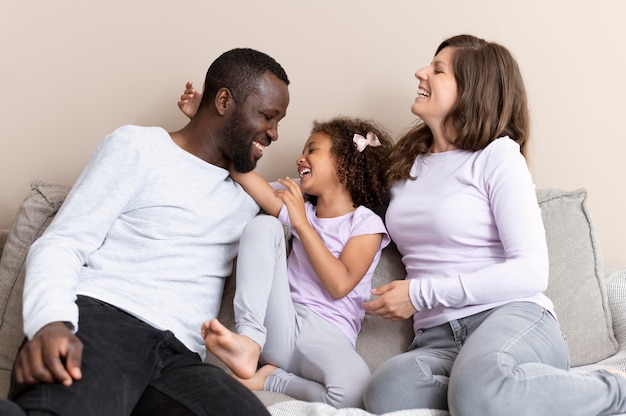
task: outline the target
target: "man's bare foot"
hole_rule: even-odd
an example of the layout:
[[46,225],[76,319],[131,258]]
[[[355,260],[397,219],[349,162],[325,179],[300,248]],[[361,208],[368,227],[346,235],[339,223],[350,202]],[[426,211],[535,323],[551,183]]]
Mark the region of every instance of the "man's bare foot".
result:
[[264,386],[265,381],[267,378],[274,370],[278,369],[278,367],[268,364],[263,366],[251,377],[247,379],[240,378],[233,374],[232,373],[232,377],[236,379],[247,388],[252,391],[262,391]]
[[201,330],[201,334],[205,342],[205,347],[227,365],[233,372],[238,377],[242,379],[249,379],[254,376],[256,372],[261,349],[258,344],[248,337],[234,333],[227,328],[216,319],[203,323]]

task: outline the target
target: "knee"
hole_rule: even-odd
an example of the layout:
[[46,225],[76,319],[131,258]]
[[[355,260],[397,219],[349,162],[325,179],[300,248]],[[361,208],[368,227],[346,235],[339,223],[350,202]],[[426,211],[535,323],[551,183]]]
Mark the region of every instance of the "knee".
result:
[[459,416],[473,416],[477,415],[486,416],[499,416],[510,413],[511,407],[510,397],[503,392],[507,390],[502,388],[503,380],[494,374],[489,379],[479,376],[478,373],[470,374],[455,374],[454,369],[449,381],[448,395],[447,400],[450,413]]
[[402,387],[401,375],[402,371],[393,362],[387,361],[379,366],[374,372],[365,388],[363,398],[364,407],[368,412],[376,414],[381,414],[399,410],[398,406],[402,403],[402,397],[405,391]]
[[354,370],[350,372],[350,378],[345,379],[341,386],[327,386],[326,402],[336,408],[364,408],[364,394],[365,390],[368,385],[371,375],[368,367],[364,369],[357,369],[356,373]]
[[26,416],[26,412],[19,406],[15,402],[4,399],[0,399],[0,414],[7,416]]
[[448,396],[447,394],[448,407],[451,413],[459,416],[468,415],[474,415],[479,414],[484,415],[482,412],[476,413],[478,404],[483,403],[482,395],[478,383],[473,383],[469,380],[451,376],[449,381]]
[[279,220],[275,217],[268,215],[258,215],[247,223],[243,231],[242,238],[245,236],[271,235],[283,237],[284,236],[283,227]]
[[395,357],[382,364],[374,373],[370,383],[365,391],[364,400],[365,408],[372,413],[379,414],[408,409],[447,409],[447,401],[448,379],[447,375],[433,372],[433,362],[426,358],[422,359],[414,354],[406,353]]
[[364,408],[369,412],[376,414],[382,414],[387,412],[387,409],[383,409],[382,403],[381,399],[385,399],[385,386],[384,382],[379,381],[382,377],[379,373],[375,373],[371,378],[364,392],[363,403],[364,401]]
[[345,408],[364,408],[363,399],[365,385],[361,385],[360,383],[355,383],[355,384],[338,388],[332,388],[326,391],[326,403],[338,409]]

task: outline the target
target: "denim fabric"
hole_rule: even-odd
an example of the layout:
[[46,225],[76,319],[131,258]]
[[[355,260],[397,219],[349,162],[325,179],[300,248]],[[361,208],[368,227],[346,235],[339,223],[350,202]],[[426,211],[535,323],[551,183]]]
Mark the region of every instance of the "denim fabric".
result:
[[[82,363],[83,378],[66,387],[59,384],[39,384],[31,386],[13,386],[10,397],[28,412],[43,411],[61,415],[131,415],[139,401],[138,412],[145,410],[146,403],[141,401],[156,397],[153,393],[143,396],[149,386],[159,391],[163,405],[156,414],[170,414],[171,408],[178,408],[183,414],[186,408],[189,414],[204,415],[268,415],[267,410],[256,396],[219,368],[202,362],[198,355],[190,351],[169,331],[160,331],[110,305],[88,297],[79,296],[77,301],[80,315],[78,336],[84,344]],[[180,404],[172,403],[167,405],[168,397]]]
[[570,372],[567,347],[555,318],[539,305],[527,302],[515,302],[433,328],[418,331],[410,351],[395,357],[382,364],[374,373],[365,395],[365,406],[371,412],[380,413],[409,408],[426,408],[449,409],[451,416],[476,415],[484,416],[509,414],[518,416],[531,415],[569,416],[574,415],[610,415],[626,411],[626,378],[603,370],[582,374]]

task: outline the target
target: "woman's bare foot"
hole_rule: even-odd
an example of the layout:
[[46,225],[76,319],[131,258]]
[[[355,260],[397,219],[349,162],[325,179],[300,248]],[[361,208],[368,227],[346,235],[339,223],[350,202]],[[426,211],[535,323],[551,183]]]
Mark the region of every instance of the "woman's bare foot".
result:
[[251,377],[247,379],[240,378],[233,374],[232,377],[236,379],[247,388],[252,391],[262,391],[264,386],[265,381],[270,374],[275,370],[279,368],[268,364],[263,366]]
[[236,377],[243,379],[249,379],[255,375],[261,350],[258,344],[248,337],[234,333],[227,328],[216,319],[204,323],[201,328],[201,334],[205,342],[205,347],[227,365],[233,372]]
[[617,374],[622,376],[625,377],[626,377],[626,372],[613,368],[605,368],[605,370],[611,373]]

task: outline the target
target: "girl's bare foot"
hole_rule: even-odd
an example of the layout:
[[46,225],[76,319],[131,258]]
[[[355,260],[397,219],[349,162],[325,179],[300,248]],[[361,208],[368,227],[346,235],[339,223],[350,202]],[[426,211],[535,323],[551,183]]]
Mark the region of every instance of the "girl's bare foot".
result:
[[249,379],[255,375],[261,350],[259,345],[247,336],[239,335],[231,331],[222,324],[216,319],[204,323],[201,328],[201,334],[205,342],[205,347],[227,365],[233,372],[236,377],[243,379]]
[[236,379],[251,391],[262,391],[264,386],[264,382],[271,373],[279,367],[267,364],[263,366],[251,377],[247,379],[240,378],[233,374],[232,376]]

